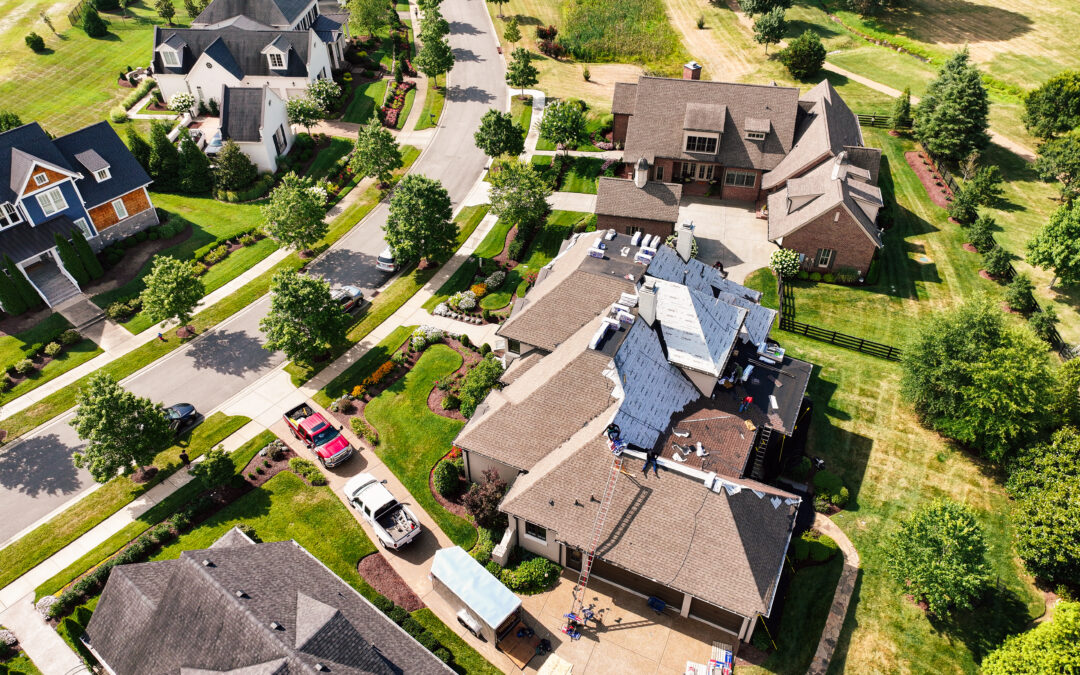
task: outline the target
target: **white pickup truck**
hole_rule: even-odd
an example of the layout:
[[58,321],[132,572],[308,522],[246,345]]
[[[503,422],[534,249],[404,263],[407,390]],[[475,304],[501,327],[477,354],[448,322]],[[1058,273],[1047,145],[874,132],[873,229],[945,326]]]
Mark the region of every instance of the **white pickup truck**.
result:
[[388,549],[400,549],[417,537],[421,531],[419,521],[406,506],[398,502],[384,485],[371,474],[361,473],[350,479],[346,484],[343,491],[350,505],[359,510],[371,524],[381,543]]

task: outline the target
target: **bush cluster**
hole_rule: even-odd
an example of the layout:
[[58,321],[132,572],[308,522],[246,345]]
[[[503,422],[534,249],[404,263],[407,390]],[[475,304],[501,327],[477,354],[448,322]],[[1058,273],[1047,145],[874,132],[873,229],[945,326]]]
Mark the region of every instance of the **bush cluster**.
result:
[[525,554],[523,560],[516,565],[502,570],[501,581],[514,592],[527,595],[539,593],[546,591],[557,581],[562,569],[559,565],[545,558],[531,554]]
[[470,554],[474,559],[482,565],[487,565],[491,560],[491,556],[497,540],[501,539],[502,535],[502,530],[494,530],[484,527],[479,527],[477,533],[477,540]]
[[270,173],[264,173],[249,187],[245,189],[236,191],[230,190],[219,190],[215,191],[215,198],[219,200],[234,203],[245,202],[259,199],[263,197],[270,191],[274,184],[274,175]]
[[503,371],[502,365],[493,358],[484,358],[466,373],[460,390],[461,408],[462,414],[467,418],[472,416],[476,408],[483,400],[491,389],[496,386]]
[[485,278],[484,284],[487,290],[491,290],[498,289],[505,282],[506,274],[503,270],[497,270]]
[[458,292],[452,295],[447,301],[450,306],[456,310],[462,312],[467,312],[476,308],[477,304],[477,295],[471,290],[467,290]]
[[142,301],[141,296],[137,295],[127,299],[114,301],[105,308],[105,314],[111,320],[122,323],[128,320],[141,310],[142,306]]
[[806,532],[792,542],[793,556],[796,561],[811,560],[815,562],[823,562],[832,558],[839,549],[835,541],[824,535],[819,535]]
[[134,89],[121,101],[120,105],[125,111],[129,110],[133,107],[155,87],[156,83],[153,78],[147,77],[142,80],[138,86]]
[[410,339],[410,349],[418,352],[422,352],[429,346],[443,341],[445,334],[442,330],[435,327],[427,326],[419,326],[413,333]]
[[373,446],[379,445],[379,437],[377,431],[360,417],[355,417],[350,420],[350,426],[357,435],[365,439]]
[[290,469],[309,482],[312,486],[322,486],[327,484],[326,478],[314,463],[308,460],[297,457],[290,459],[289,464]]
[[849,500],[849,492],[837,475],[825,470],[821,470],[814,475],[813,482],[815,490],[815,496],[821,498],[827,502],[839,508],[844,508]]
[[460,485],[461,472],[458,466],[454,461],[447,459],[443,459],[436,466],[433,478],[434,487],[440,495],[447,498],[451,498],[457,495],[460,491],[461,483]]
[[62,346],[69,346],[80,341],[83,337],[75,329],[59,329],[41,337],[41,341],[27,344],[21,347],[20,351],[23,358],[17,359],[15,362],[3,365],[0,370],[6,373],[0,380],[0,391],[5,390],[11,382],[7,375],[27,375],[35,369],[31,358],[40,353],[50,356],[55,356],[62,351]]

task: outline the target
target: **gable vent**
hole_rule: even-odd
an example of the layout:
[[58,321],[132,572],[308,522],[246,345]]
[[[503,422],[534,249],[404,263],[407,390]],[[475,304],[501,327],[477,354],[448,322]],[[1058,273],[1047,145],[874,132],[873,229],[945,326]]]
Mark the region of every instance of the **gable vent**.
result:
[[316,663],[314,667],[315,667],[315,670],[320,671],[327,671],[328,669],[324,664],[320,663]]

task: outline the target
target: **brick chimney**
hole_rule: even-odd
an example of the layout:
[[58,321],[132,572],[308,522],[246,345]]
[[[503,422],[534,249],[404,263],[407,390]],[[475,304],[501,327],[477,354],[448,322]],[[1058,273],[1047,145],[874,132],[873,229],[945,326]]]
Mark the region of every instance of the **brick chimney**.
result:
[[702,66],[693,60],[683,65],[683,80],[700,80]]

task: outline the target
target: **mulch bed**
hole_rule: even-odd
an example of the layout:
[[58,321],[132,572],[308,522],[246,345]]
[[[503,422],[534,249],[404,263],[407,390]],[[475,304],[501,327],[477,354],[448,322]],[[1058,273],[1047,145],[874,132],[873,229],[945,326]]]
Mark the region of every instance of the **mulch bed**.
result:
[[905,153],[905,158],[908,164],[918,177],[931,200],[941,208],[947,208],[952,197],[952,193],[938,175],[932,164],[929,164],[929,159],[919,152],[911,151]]
[[501,252],[493,258],[494,261],[510,270],[517,266],[517,261],[510,260],[508,254],[508,249],[510,242],[512,242],[517,232],[517,226],[515,225],[508,232]]
[[410,613],[426,607],[423,603],[385,559],[381,553],[375,552],[361,559],[357,566],[358,573],[377,591]]
[[962,246],[963,250],[973,253],[978,253],[978,251],[974,245],[970,243],[964,243]]
[[3,315],[4,319],[0,320],[0,337],[10,336],[27,330],[47,318],[54,311],[50,308],[44,306],[40,309],[32,312],[17,316]]
[[29,358],[33,364],[34,369],[25,374],[21,375],[13,371],[8,373],[8,377],[12,387],[16,386],[26,380],[37,377],[46,365],[56,358],[47,355],[41,351]]
[[141,467],[132,474],[131,477],[132,482],[139,484],[145,483],[152,479],[159,471],[158,467],[152,466],[147,466],[145,467]]
[[84,290],[85,294],[91,296],[113,290],[129,282],[136,277],[146,263],[155,255],[166,248],[179,244],[188,239],[193,234],[193,228],[189,225],[176,235],[168,239],[148,240],[139,243],[127,250],[125,256],[114,266],[108,269],[102,277],[88,285]]
[[287,448],[282,460],[274,461],[267,455],[256,454],[254,458],[249,462],[239,474],[243,477],[252,488],[260,487],[274,476],[284,470],[289,470],[289,460],[298,456],[293,450]]
[[991,275],[985,270],[979,270],[979,276],[987,280],[993,281],[997,281],[997,278]]

